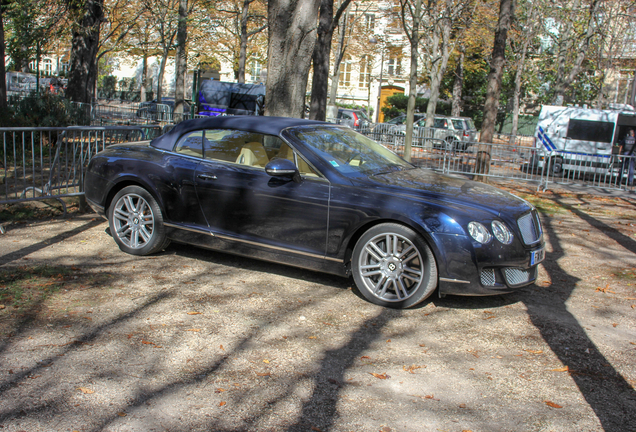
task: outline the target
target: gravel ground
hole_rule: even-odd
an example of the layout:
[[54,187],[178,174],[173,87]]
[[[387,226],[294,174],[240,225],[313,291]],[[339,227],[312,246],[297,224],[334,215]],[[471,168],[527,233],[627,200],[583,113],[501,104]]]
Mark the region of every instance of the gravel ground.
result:
[[542,211],[548,253],[536,284],[509,295],[490,297],[432,297],[416,309],[402,311],[379,308],[363,300],[350,280],[175,244],[156,256],[139,258],[122,253],[105,231],[107,223],[91,214],[9,225],[0,239],[0,275],[7,279],[45,265],[54,272],[37,287],[57,287],[20,305],[6,301],[0,308],[0,431],[384,431],[636,431],[636,203],[632,200],[550,192],[536,199]]

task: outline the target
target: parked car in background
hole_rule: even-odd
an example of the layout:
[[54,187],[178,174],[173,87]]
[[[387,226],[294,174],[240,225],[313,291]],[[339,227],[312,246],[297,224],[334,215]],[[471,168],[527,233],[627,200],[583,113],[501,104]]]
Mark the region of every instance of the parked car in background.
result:
[[361,294],[368,300],[384,307],[403,308],[415,306],[439,288],[439,295],[492,295],[511,292],[536,281],[538,265],[546,255],[539,215],[531,204],[495,187],[417,167],[367,137],[347,127],[303,119],[251,116],[221,116],[182,121],[167,133],[151,141],[111,145],[90,160],[85,179],[85,197],[94,210],[109,220],[110,233],[121,250],[132,255],[147,255],[161,251],[172,241],[353,278]]
[[366,129],[372,126],[372,122],[369,118],[364,110],[358,109],[354,109],[338,108],[337,123],[338,124],[344,125],[354,129]]
[[432,134],[428,133],[425,128],[426,124],[426,116],[415,123],[414,128],[417,128],[417,136],[425,136],[432,135],[432,137],[443,141],[443,145],[439,140],[435,142],[433,146],[445,149],[451,151],[466,151],[472,142],[476,142],[477,130],[472,119],[465,117],[441,116],[435,116],[433,126]]
[[[141,102],[136,114],[138,118],[146,119],[156,121],[173,121],[174,116],[175,98],[163,97],[159,103],[156,99],[148,102]],[[187,100],[184,107],[184,114],[190,115],[191,105]]]
[[[465,117],[445,116],[437,115],[435,116],[432,128],[426,128],[426,114],[421,114],[419,119],[414,124],[414,137],[434,139],[433,144],[433,148],[444,149],[450,151],[466,151],[473,141],[475,143],[477,136],[477,130],[472,119]],[[395,134],[405,134],[406,125],[399,123],[389,129],[389,132]]]

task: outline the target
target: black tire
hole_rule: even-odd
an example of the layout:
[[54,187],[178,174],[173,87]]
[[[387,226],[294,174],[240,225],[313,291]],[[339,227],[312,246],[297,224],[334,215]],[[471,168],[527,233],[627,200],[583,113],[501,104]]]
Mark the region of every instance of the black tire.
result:
[[165,249],[170,242],[166,237],[161,210],[153,196],[144,188],[137,186],[129,186],[124,188],[115,195],[108,210],[108,216],[110,231],[112,236],[122,251],[134,255],[149,255]]
[[455,152],[457,148],[458,142],[454,137],[448,137],[444,139],[444,147],[446,151]]
[[353,278],[360,292],[367,300],[380,306],[399,309],[412,307],[423,301],[433,293],[438,283],[438,273],[435,258],[431,249],[423,238],[410,228],[394,223],[384,223],[373,227],[363,234],[357,242],[353,250],[352,263]]
[[563,159],[559,157],[553,157],[551,160],[551,166],[550,170],[553,175],[558,176],[563,174]]

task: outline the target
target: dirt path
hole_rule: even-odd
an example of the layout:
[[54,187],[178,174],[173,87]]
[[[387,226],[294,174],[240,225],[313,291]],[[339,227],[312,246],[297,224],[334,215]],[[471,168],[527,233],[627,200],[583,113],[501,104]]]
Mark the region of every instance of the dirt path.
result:
[[5,431],[556,431],[635,431],[636,427],[636,204],[632,201],[550,193],[539,198],[527,195],[542,211],[549,254],[541,269],[538,284],[509,295],[477,298],[433,297],[416,310],[396,311],[372,306],[355,293],[349,280],[174,244],[157,256],[138,258],[121,253],[105,231],[106,223],[91,214],[8,226],[0,241],[0,289],[4,296],[0,317],[0,430]]

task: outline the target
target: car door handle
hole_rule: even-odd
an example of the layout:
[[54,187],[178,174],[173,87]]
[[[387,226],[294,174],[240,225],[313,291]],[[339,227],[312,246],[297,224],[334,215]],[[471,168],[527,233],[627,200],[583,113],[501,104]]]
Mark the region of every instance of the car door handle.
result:
[[200,174],[197,176],[199,179],[208,180],[216,180],[218,176],[206,174]]

